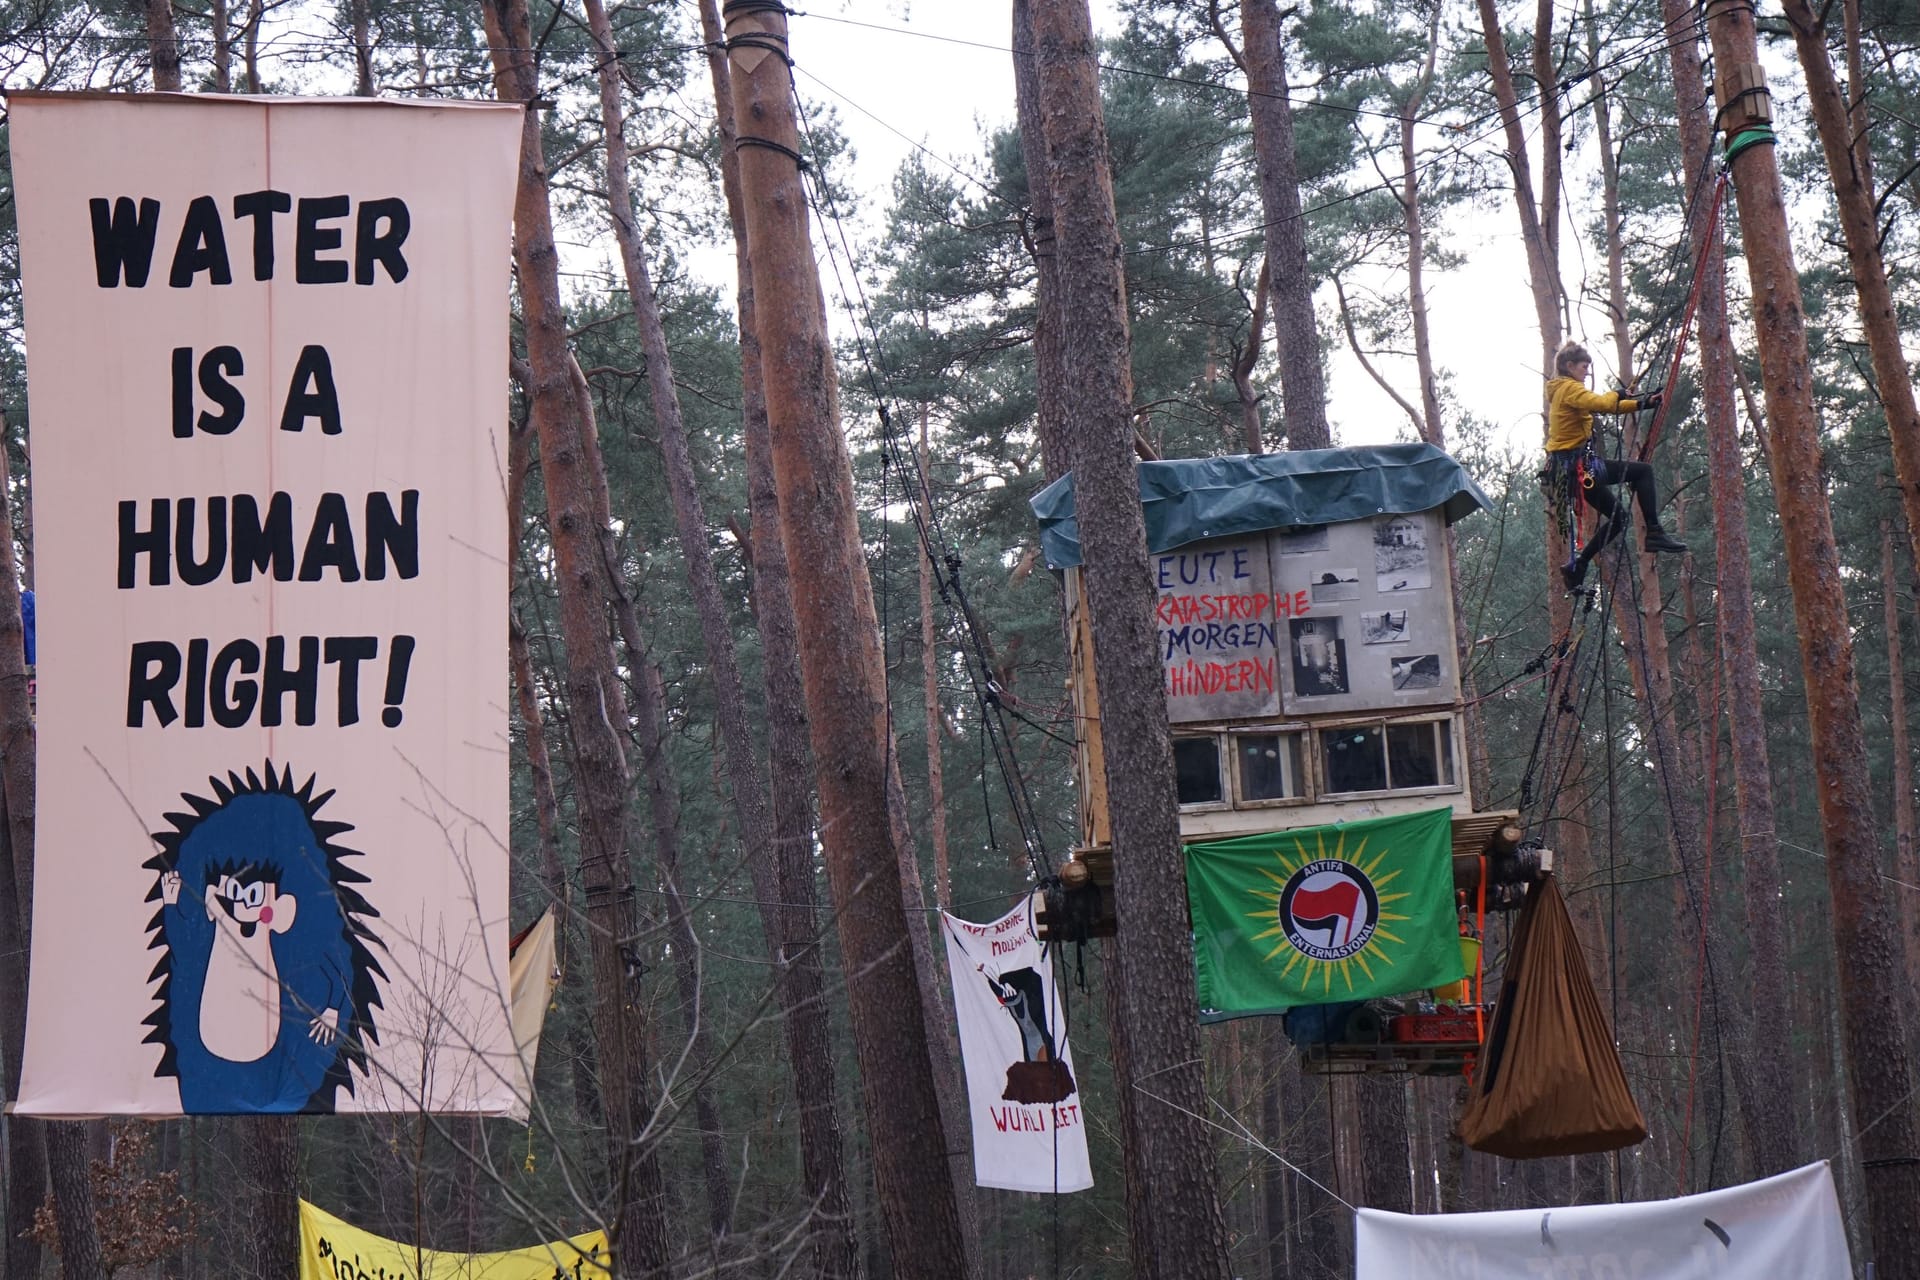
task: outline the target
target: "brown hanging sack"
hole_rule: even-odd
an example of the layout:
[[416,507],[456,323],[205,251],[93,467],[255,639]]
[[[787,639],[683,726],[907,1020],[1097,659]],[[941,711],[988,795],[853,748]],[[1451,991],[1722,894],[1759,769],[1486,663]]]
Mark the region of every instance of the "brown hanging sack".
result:
[[1472,1149],[1512,1159],[1573,1155],[1613,1150],[1640,1142],[1649,1135],[1643,1115],[1629,1092],[1612,1036],[1555,879],[1551,875],[1532,887],[1515,931],[1495,1012],[1475,1071],[1468,1104],[1456,1132]]

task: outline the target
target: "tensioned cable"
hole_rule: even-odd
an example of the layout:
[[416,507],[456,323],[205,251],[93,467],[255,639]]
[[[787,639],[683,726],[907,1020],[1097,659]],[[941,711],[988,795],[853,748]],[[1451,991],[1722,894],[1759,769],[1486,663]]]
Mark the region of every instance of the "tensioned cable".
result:
[[[1290,94],[1276,94],[1218,80],[1153,71],[1102,60],[1096,64],[1103,72],[1260,99],[1284,101],[1292,105],[1354,116],[1376,117],[1397,122],[1402,118],[1398,112],[1356,106]],[[1034,57],[1033,51],[1024,51],[1002,44],[800,10],[791,10],[790,15],[1020,57]],[[1574,76],[1565,77],[1552,88],[1561,92],[1591,76],[1663,51],[1671,45],[1657,43],[1667,37],[1670,24],[1662,23],[1659,35],[1649,33],[1630,44],[1627,50]],[[1499,112],[1499,107],[1462,125],[1468,129]]]
[[[1127,258],[1155,255],[1253,234],[1373,195],[1397,191],[1397,183],[1388,181],[1347,191],[1281,219],[1267,220],[1206,236],[1126,249]],[[1356,115],[1375,115],[1399,121],[1399,114],[1352,107],[1321,100],[1266,94],[1247,87],[1188,77],[1173,76],[1102,62],[1102,70],[1242,95],[1281,98],[1296,105]],[[1498,122],[1429,156],[1415,165],[1422,171],[1465,156],[1468,148],[1505,129],[1503,108],[1497,107],[1458,124],[1434,125],[1455,132],[1475,129],[1491,119]],[[825,84],[809,71],[795,67],[829,93],[903,138],[1022,216],[1028,211],[988,184],[910,138],[884,118]],[[1641,45],[1562,81],[1553,88],[1558,93],[1616,67],[1641,61],[1687,41],[1666,41],[1664,24],[1659,36],[1648,35]],[[795,15],[1021,56],[1020,52],[1007,46],[793,10]],[[1520,121],[1540,111],[1546,95],[1536,93],[1528,100],[1515,104]],[[1568,114],[1584,109],[1584,102]]]
[[[883,477],[887,467],[899,467],[905,479],[905,499],[930,569],[956,628],[969,643],[963,648],[983,727],[1004,783],[1028,861],[1037,881],[1052,875],[1043,832],[1025,775],[1017,767],[985,644],[959,578],[960,558],[939,531],[938,514],[932,507],[930,486],[912,450],[902,450],[867,335],[879,336],[864,289],[860,283],[851,244],[828,185],[816,177],[809,199],[834,227],[854,285],[849,288],[830,240],[827,253],[842,299],[854,324],[856,347],[867,376],[868,389],[875,401],[881,427]],[[795,93],[796,110],[810,146],[819,151],[803,104]],[[902,460],[903,453],[911,456],[911,465]]]

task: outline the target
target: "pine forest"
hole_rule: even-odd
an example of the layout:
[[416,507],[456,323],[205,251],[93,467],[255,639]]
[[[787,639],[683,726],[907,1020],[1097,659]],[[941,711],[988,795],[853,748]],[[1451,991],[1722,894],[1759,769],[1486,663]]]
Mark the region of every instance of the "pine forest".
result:
[[[1357,1208],[1423,1215],[1667,1200],[1829,1162],[1857,1276],[1920,1278],[1920,813],[1909,705],[1920,665],[1920,396],[1920,77],[1920,11],[1901,0],[1113,0],[784,5],[778,0],[0,0],[6,143],[28,91],[497,101],[525,107],[514,195],[504,421],[469,425],[494,451],[511,543],[506,649],[465,697],[503,708],[511,931],[554,912],[554,976],[525,1120],[403,1109],[374,1114],[4,1119],[4,1277],[304,1280],[299,1202],[445,1259],[606,1230],[618,1280],[1350,1277]],[[1156,624],[1136,475],[1156,463],[1405,446],[1446,451],[1488,500],[1433,544],[1456,614],[1436,663],[1458,676],[1443,769],[1550,867],[1646,1138],[1613,1150],[1516,1160],[1469,1148],[1458,1129],[1479,1069],[1316,1071],[1294,1016],[1204,1018],[1194,970],[1206,927],[1181,848],[1196,809]],[[49,682],[22,664],[21,591],[59,609],[61,581],[36,582],[34,449],[15,178],[0,173],[0,555],[0,1059],[8,1102],[20,1096],[36,871],[70,852],[35,824],[35,748]],[[960,932],[1040,904],[1059,1006],[1033,1068],[1069,1036],[1091,1188],[1065,1193],[1059,1139],[1022,1172],[1060,1195],[980,1186],[956,1005]],[[913,145],[891,176],[860,168],[861,137],[919,128],[875,90],[845,101],[810,73],[810,55],[853,38],[922,74],[936,110],[975,118],[970,151]],[[1648,460],[1656,513],[1622,483],[1617,539],[1546,454],[1550,382],[1574,373],[1598,396],[1597,457]],[[1033,500],[1071,474],[1084,563],[1068,574],[1050,560]],[[943,80],[954,27],[1010,71],[1004,101]],[[1517,948],[1513,911],[1477,915],[1461,881],[1490,994]],[[1088,874],[1103,884],[1106,929],[1063,913]],[[1380,573],[1407,561],[1398,532],[1375,535]],[[397,1279],[342,1255],[334,1280]],[[1369,646],[1407,620],[1366,613]],[[1015,1023],[1022,995],[982,968]]]

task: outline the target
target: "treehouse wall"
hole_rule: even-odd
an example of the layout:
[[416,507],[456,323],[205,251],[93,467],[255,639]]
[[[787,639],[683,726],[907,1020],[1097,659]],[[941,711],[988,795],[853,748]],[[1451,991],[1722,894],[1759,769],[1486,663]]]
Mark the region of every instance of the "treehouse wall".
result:
[[[1198,838],[1301,826],[1431,808],[1439,799],[1465,814],[1473,806],[1459,719],[1459,674],[1440,511],[1432,510],[1201,541],[1150,555],[1169,719],[1174,731],[1183,838]],[[1081,840],[1094,847],[1108,843],[1104,760],[1100,754],[1097,681],[1078,570],[1066,572],[1072,648],[1072,683],[1080,744]]]

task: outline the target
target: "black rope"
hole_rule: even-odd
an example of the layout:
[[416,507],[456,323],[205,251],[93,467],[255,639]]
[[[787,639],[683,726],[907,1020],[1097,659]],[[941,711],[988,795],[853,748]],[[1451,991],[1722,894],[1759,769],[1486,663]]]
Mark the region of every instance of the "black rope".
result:
[[721,42],[722,46],[729,51],[741,48],[757,49],[774,54],[782,60],[791,71],[794,65],[785,39],[765,33],[748,32]]
[[[940,531],[938,514],[931,504],[931,487],[914,450],[903,450],[867,335],[879,333],[854,264],[852,248],[829,187],[816,176],[809,199],[834,228],[853,279],[851,291],[840,274],[839,258],[828,241],[828,258],[854,326],[855,344],[880,423],[883,467],[890,461],[915,480],[903,485],[905,500],[933,579],[958,633],[967,641],[962,650],[981,717],[983,737],[998,766],[1028,862],[1037,882],[1053,874],[1042,828],[1027,780],[1013,753],[1006,708],[1000,697],[982,627],[966,595],[960,572],[963,561]],[[803,105],[795,94],[796,111],[809,139],[813,133]],[[856,312],[853,303],[856,295],[861,308]]]
[[[1602,645],[1601,676],[1603,691],[1603,726],[1606,743],[1606,776],[1608,815],[1607,842],[1608,891],[1608,947],[1611,1029],[1617,1045],[1621,1039],[1620,1004],[1618,830],[1619,821],[1618,788],[1615,766],[1615,743],[1613,723],[1613,702],[1607,646]],[[1616,1204],[1621,1194],[1620,1154],[1617,1148],[1612,1154],[1613,1193]]]
[[[1714,1135],[1710,1148],[1706,1176],[1708,1188],[1712,1186],[1726,1123],[1727,1066],[1715,951],[1708,929],[1703,895],[1684,856],[1676,859],[1689,910],[1700,938],[1708,1005],[1712,1022],[1716,1075]],[[1625,573],[1630,589],[1629,605],[1634,622],[1634,639],[1645,663],[1647,647],[1639,577],[1627,554],[1627,538],[1622,536],[1608,553],[1613,562],[1605,589],[1610,602],[1620,576]],[[1678,828],[1679,803],[1672,789],[1672,768],[1661,768],[1656,764],[1655,774],[1671,833]],[[1650,687],[1647,715],[1658,718],[1663,710],[1652,704]],[[1716,780],[1708,777],[1705,786],[1716,786]],[[1717,735],[1718,723],[1708,727]]]
[[811,172],[811,166],[802,153],[779,142],[757,136],[736,134],[734,144],[736,149],[751,147],[756,147],[777,152],[792,160],[802,174]]

